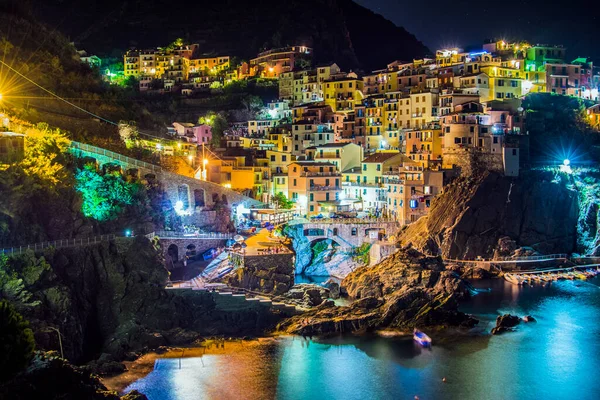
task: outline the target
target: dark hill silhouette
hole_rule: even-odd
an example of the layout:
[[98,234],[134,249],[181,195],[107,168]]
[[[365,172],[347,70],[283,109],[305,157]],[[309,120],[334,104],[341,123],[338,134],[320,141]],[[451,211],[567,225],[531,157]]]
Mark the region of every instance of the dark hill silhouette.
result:
[[67,0],[25,0],[28,5],[19,0],[20,7],[28,9],[31,14],[69,36],[78,46],[92,53],[116,55],[130,47],[150,47],[164,45],[180,37],[189,42],[200,43],[202,52],[228,54],[248,59],[255,55],[260,49],[296,44],[302,44],[314,47],[316,64],[335,61],[344,68],[369,70],[383,68],[389,62],[399,59],[408,61],[428,54],[429,50],[410,33],[381,16],[349,0],[261,0],[252,2],[239,0],[198,1],[172,0],[113,0],[93,1]]

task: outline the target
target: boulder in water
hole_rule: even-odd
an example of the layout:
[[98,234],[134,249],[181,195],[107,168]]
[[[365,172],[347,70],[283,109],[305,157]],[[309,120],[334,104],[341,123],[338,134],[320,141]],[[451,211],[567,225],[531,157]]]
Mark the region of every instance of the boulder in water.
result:
[[537,322],[535,318],[529,315],[525,316],[523,318],[524,323],[525,322]]
[[520,318],[516,316],[508,314],[501,315],[503,316],[498,316],[496,322],[496,326],[491,331],[492,335],[500,334],[508,331],[512,331],[512,328],[516,326],[520,323]]
[[330,296],[332,299],[336,299],[340,297],[340,284],[332,279],[330,278],[325,282],[325,286],[328,290],[329,288]]

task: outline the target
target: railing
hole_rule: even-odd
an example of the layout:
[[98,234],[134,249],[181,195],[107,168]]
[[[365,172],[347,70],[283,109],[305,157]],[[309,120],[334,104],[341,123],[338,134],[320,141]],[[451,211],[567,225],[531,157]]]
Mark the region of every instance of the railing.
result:
[[161,172],[162,168],[153,164],[148,163],[119,154],[105,149],[73,141],[71,143],[71,148],[77,150],[84,152],[87,152],[100,155],[132,165],[142,168],[150,170],[154,172]]
[[89,237],[86,239],[68,239],[44,242],[22,246],[0,249],[0,254],[4,254],[17,255],[22,254],[28,250],[39,251],[52,247],[53,248],[63,248],[87,245],[98,243],[110,240],[116,237],[113,233],[109,235],[102,235],[93,237]]
[[170,231],[157,231],[147,235],[147,237],[158,237],[161,239],[219,239],[228,239],[233,238],[234,234],[232,233],[190,233]]
[[364,224],[387,223],[394,223],[398,222],[391,218],[324,218],[320,219],[313,219],[309,222],[303,223],[304,224]]
[[567,254],[554,254],[535,256],[509,257],[501,257],[493,259],[489,259],[479,258],[469,260],[463,259],[464,260],[454,259],[443,259],[448,262],[469,263],[527,263],[539,261],[564,260],[568,259]]
[[313,185],[315,186],[310,186],[310,191],[326,191],[341,190],[343,189],[339,186],[323,186]]
[[382,187],[383,183],[376,183],[356,182],[342,182],[342,185],[345,186],[367,187],[374,187],[378,188]]
[[323,171],[325,172],[321,172],[303,171],[305,172],[301,172],[300,176],[341,176],[341,173],[337,172],[329,172]]

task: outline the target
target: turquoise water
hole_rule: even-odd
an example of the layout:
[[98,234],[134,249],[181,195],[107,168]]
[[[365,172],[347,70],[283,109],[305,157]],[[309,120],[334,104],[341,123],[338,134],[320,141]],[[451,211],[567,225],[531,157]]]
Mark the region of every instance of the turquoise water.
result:
[[[479,327],[471,331],[468,336],[452,334],[435,338],[432,350],[419,348],[410,338],[348,337],[312,341],[299,338],[281,338],[269,344],[254,347],[241,354],[206,355],[201,358],[184,358],[180,370],[177,360],[158,360],[152,373],[131,385],[126,390],[137,389],[147,394],[150,400],[239,399],[413,399],[417,396],[422,399],[600,399],[600,380],[596,376],[600,370],[600,282],[597,278],[592,282],[565,281],[542,287],[518,288],[500,280],[480,282],[476,286],[493,289],[488,292],[482,292],[463,306],[463,310],[474,314],[481,319]],[[517,331],[498,336],[488,335],[498,314],[534,315],[538,322],[519,325]]]

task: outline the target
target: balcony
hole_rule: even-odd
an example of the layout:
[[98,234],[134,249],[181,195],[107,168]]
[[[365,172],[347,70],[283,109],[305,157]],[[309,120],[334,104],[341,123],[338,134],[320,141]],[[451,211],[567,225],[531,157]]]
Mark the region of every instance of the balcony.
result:
[[359,187],[366,187],[379,188],[383,187],[383,183],[377,183],[357,182],[342,182],[343,187],[344,186]]
[[343,189],[339,186],[328,186],[312,185],[314,186],[310,186],[309,191],[340,191]]
[[318,176],[316,177],[327,176],[341,176],[341,173],[340,173],[336,171],[331,172],[327,171],[322,172],[308,171],[304,171],[300,173],[300,176],[305,177]]

